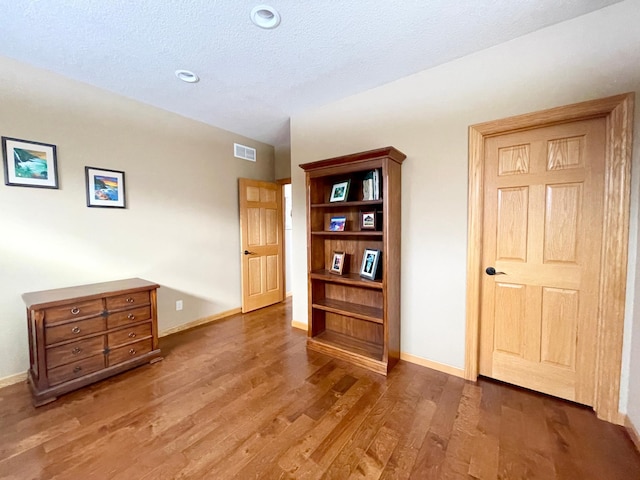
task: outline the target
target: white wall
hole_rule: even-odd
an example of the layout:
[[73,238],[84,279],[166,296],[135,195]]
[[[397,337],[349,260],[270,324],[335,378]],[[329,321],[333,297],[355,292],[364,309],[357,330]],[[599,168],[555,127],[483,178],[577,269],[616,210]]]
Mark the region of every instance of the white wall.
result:
[[291,184],[283,184],[284,208],[284,218],[285,252],[285,292],[289,295],[292,291],[292,253],[293,249],[292,240],[292,191]]
[[[408,156],[403,165],[402,262],[402,351],[423,358],[460,369],[464,369],[467,223],[467,171],[468,125],[630,91],[640,92],[640,0],[630,0],[576,19],[556,25],[520,38],[294,117],[291,122],[293,205],[303,205],[305,201],[304,176],[299,164],[334,156],[390,145],[404,152]],[[632,321],[640,333],[640,312],[627,311],[621,402],[624,411],[627,407],[627,399],[635,399],[629,410],[635,424],[640,425],[640,369],[640,334],[631,342]],[[294,211],[294,321],[307,322],[306,281],[305,212],[298,207]],[[638,169],[640,161],[640,148],[636,148],[634,155],[633,197],[629,305],[634,303],[635,258],[638,211]],[[640,114],[636,114],[636,131],[640,131]]]
[[[274,180],[274,148],[218,129],[4,58],[0,58],[0,135],[57,144],[60,188],[56,190],[0,185],[0,379],[26,371],[28,367],[27,324],[21,293],[138,276],[162,284],[158,294],[160,331],[240,306],[240,251],[237,177],[247,177],[262,180]],[[125,171],[127,209],[101,209],[86,207],[84,169],[86,165]],[[258,162],[249,162],[232,157],[234,141],[257,148]],[[176,299],[183,299],[184,311],[175,312]]]

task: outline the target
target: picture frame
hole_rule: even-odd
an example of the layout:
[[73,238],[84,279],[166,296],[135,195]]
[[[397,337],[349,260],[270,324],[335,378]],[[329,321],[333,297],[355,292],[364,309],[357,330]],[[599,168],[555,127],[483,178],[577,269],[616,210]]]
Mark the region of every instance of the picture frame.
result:
[[377,220],[376,222],[377,212],[373,210],[368,211],[360,211],[360,226],[361,230],[376,230],[377,226]]
[[342,216],[338,216],[330,218],[329,231],[337,232],[339,231],[340,232],[345,230],[346,221],[346,217]]
[[2,137],[3,164],[5,180],[5,184],[9,186],[16,186],[58,189],[57,152],[56,145],[8,137]]
[[333,184],[330,197],[329,202],[342,202],[347,201],[350,184],[350,180],[345,181]]
[[341,275],[343,274],[343,272],[345,261],[345,252],[341,251],[334,251],[333,254],[329,272],[334,274]]
[[125,191],[125,172],[86,166],[85,168],[87,207],[113,208],[126,208]]
[[362,263],[360,271],[360,276],[367,279],[371,280],[375,280],[377,276],[378,270],[379,259],[381,254],[380,250],[366,248],[363,253]]

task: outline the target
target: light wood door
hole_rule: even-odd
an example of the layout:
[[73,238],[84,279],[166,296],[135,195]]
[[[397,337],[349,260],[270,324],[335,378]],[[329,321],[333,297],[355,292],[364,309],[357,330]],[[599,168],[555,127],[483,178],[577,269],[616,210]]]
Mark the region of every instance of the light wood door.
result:
[[597,328],[602,242],[606,119],[599,118],[490,137],[485,140],[485,188],[483,238],[483,268],[494,267],[496,275],[483,274],[481,285],[480,374],[584,404],[593,405],[597,343]]
[[278,184],[240,178],[239,183],[239,192],[241,235],[242,289],[242,311],[247,312],[279,302],[284,299],[283,254],[283,229],[281,188]]

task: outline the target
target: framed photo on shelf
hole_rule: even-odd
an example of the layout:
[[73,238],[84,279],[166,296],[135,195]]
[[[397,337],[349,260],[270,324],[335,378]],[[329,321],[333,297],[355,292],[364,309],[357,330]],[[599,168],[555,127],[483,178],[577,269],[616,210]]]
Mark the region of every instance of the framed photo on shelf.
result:
[[333,231],[335,232],[340,231],[344,231],[345,229],[346,221],[346,217],[342,216],[339,216],[335,217],[331,217],[329,227],[329,231]]
[[361,230],[376,230],[377,227],[376,222],[376,211],[360,211],[360,226]]
[[329,272],[335,274],[342,275],[345,261],[345,252],[339,251],[334,251]]
[[329,202],[342,202],[347,200],[348,193],[350,184],[350,180],[348,180],[343,182],[337,183],[333,185],[330,197]]
[[370,249],[365,249],[363,255],[362,263],[360,271],[360,276],[371,280],[375,280],[376,278],[379,260],[381,252],[380,250]]
[[125,197],[125,173],[122,171],[108,170],[91,167],[85,167],[87,204],[88,207],[99,207],[126,208]]
[[17,186],[47,188],[58,189],[57,158],[55,145],[6,137],[2,137],[2,145],[4,164],[5,184],[11,186]]

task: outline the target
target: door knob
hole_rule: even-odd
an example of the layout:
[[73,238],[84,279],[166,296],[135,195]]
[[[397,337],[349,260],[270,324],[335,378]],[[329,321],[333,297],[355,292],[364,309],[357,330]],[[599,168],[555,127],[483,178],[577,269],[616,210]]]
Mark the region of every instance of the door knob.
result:
[[247,250],[244,250],[244,255],[255,255],[255,252],[251,252]]
[[506,275],[506,273],[504,272],[497,272],[494,267],[487,267],[485,271],[486,273],[487,274],[491,276],[496,275]]

